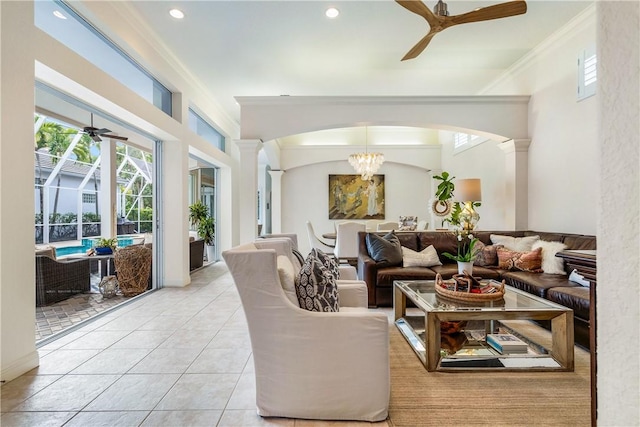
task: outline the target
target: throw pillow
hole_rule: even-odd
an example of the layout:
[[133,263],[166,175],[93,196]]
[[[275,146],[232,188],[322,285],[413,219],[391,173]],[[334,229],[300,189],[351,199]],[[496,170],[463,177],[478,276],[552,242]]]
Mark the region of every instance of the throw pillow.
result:
[[440,261],[436,250],[432,244],[420,252],[417,252],[405,247],[402,247],[403,259],[403,267],[427,267],[439,265],[443,265]]
[[313,248],[311,252],[315,254],[313,255],[318,258],[322,264],[326,267],[333,276],[336,281],[340,278],[340,271],[338,263],[334,257],[327,254],[316,248]]
[[372,233],[368,233],[366,236],[366,243],[369,256],[377,262],[386,262],[390,265],[398,265],[402,263],[403,256],[400,241],[393,231],[382,237]]
[[560,242],[538,240],[533,245],[532,249],[542,248],[542,269],[544,273],[553,274],[566,274],[564,267],[564,261],[561,257],[556,257],[556,253],[565,249],[566,249],[566,245]]
[[512,251],[501,247],[496,248],[499,262],[498,268],[510,270],[519,270],[529,272],[535,272],[537,273],[542,272],[541,266],[542,262],[542,248],[527,252]]
[[335,279],[332,273],[327,269],[316,255],[313,250],[307,257],[298,275],[295,288],[299,304],[301,308],[311,311],[330,312],[335,312],[339,311],[339,306],[338,291]]
[[399,224],[398,231],[415,231],[417,227],[417,217],[413,216],[399,216]]
[[533,243],[540,239],[538,235],[533,236],[529,236],[517,238],[511,236],[490,234],[491,242],[495,245],[501,245],[510,250],[515,251],[522,252],[531,251]]
[[294,305],[299,306],[299,302],[297,296],[295,286],[295,272],[294,267],[290,259],[284,255],[279,255],[277,258],[277,269],[283,291],[287,297]]
[[498,259],[496,250],[496,246],[492,245],[486,245],[480,241],[478,241],[473,249],[478,252],[476,252],[476,256],[474,260],[474,265],[487,267],[492,266],[498,266]]

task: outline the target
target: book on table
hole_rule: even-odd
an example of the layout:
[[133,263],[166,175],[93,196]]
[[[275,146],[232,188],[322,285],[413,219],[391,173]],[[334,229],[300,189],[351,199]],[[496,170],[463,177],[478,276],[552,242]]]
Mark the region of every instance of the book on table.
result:
[[486,342],[492,347],[502,354],[517,353],[528,353],[528,345],[523,341],[517,337],[511,334],[488,334],[486,337]]

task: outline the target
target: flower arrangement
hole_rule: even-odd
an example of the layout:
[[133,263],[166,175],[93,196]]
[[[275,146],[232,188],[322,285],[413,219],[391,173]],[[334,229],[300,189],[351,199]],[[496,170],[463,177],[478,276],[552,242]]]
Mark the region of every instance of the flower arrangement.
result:
[[442,253],[444,257],[460,262],[472,262],[475,258],[478,252],[476,248],[476,244],[479,240],[466,230],[456,230],[455,232],[457,239],[457,254],[454,255],[446,252]]

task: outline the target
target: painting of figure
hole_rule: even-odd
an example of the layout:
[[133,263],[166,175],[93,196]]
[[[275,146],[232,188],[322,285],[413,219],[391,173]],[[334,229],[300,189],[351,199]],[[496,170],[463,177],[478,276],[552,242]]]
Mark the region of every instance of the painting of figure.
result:
[[368,180],[362,180],[360,175],[329,175],[329,219],[384,219],[385,205],[384,194],[384,175],[374,175]]

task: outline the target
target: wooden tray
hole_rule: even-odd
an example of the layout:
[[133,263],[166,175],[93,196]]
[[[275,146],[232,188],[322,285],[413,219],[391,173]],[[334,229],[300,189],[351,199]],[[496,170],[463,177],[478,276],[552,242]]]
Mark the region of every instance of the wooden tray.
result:
[[[462,287],[453,279],[449,280],[443,280],[441,275],[437,273],[435,281],[435,290],[437,294],[450,299],[465,301],[493,301],[502,299],[504,297],[505,289],[504,291],[505,283],[504,279],[501,283],[493,282],[485,282],[480,284],[480,285],[484,292],[480,293],[471,293],[472,286]],[[472,287],[477,289],[477,286]]]

